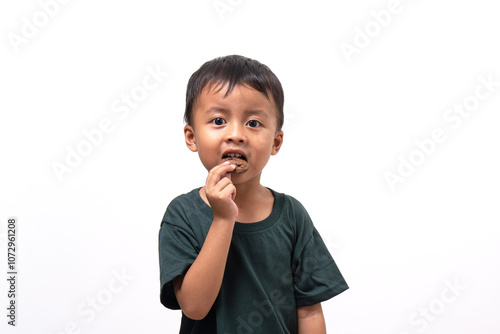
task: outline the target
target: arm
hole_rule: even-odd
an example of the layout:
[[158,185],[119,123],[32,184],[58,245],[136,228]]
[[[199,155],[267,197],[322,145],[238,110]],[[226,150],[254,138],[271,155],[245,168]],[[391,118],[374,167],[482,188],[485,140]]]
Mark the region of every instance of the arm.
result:
[[298,334],[326,334],[326,328],[325,321],[321,305],[320,303],[314,305],[302,307],[297,307],[298,329]]
[[181,308],[186,316],[195,320],[201,320],[207,315],[216,299],[221,286],[227,258],[238,209],[233,200],[236,190],[230,179],[230,174],[225,173],[234,169],[234,165],[222,164],[213,168],[209,173],[205,187],[206,195],[214,214],[214,219],[198,256],[184,276],[178,276],[173,282],[174,292]]

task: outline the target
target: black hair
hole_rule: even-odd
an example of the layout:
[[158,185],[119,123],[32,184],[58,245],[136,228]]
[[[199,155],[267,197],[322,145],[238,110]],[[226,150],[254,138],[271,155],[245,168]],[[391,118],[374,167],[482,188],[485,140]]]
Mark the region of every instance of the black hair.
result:
[[283,106],[284,104],[284,93],[280,82],[274,73],[265,65],[256,60],[238,55],[231,55],[223,57],[218,57],[203,64],[197,71],[193,73],[188,82],[186,94],[186,107],[184,117],[185,124],[192,125],[192,120],[193,107],[198,97],[206,85],[213,85],[222,87],[228,84],[225,96],[231,93],[231,92],[236,85],[243,85],[248,86],[262,93],[268,98],[270,93],[276,105],[277,113],[277,130],[281,130],[284,120]]

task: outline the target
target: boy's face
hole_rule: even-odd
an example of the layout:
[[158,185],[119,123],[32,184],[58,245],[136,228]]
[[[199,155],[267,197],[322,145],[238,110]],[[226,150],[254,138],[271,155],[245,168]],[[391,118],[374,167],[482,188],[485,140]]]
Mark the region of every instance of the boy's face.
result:
[[224,96],[228,87],[214,89],[209,86],[204,88],[194,104],[193,111],[192,124],[185,126],[184,132],[187,146],[194,152],[198,152],[202,164],[209,170],[231,157],[232,162],[238,166],[233,173],[232,180],[235,184],[244,182],[259,176],[271,156],[277,154],[283,141],[283,131],[277,131],[277,113],[274,101],[269,99],[263,94],[248,86],[237,85],[228,96]]

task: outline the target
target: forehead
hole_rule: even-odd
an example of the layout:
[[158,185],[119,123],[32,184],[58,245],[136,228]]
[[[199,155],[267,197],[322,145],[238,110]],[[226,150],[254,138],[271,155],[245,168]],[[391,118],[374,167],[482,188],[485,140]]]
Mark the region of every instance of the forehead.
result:
[[259,111],[275,119],[278,112],[276,106],[271,94],[266,95],[249,86],[241,85],[234,86],[232,90],[228,92],[227,84],[223,85],[209,84],[204,87],[195,102],[193,110],[195,113],[194,117],[200,116],[213,110],[226,110],[232,112],[238,112]]

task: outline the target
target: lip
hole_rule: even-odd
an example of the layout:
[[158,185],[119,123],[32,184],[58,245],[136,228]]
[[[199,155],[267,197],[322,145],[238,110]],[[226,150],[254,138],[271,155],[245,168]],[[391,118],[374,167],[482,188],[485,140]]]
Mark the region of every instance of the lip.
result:
[[229,150],[224,151],[221,157],[222,158],[228,154],[231,153],[235,154],[239,154],[242,155],[243,158],[246,162],[247,160],[247,155],[244,151],[237,149],[227,149]]

